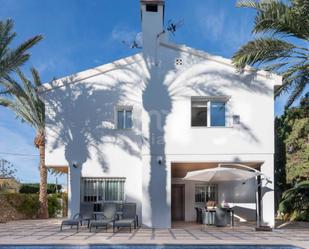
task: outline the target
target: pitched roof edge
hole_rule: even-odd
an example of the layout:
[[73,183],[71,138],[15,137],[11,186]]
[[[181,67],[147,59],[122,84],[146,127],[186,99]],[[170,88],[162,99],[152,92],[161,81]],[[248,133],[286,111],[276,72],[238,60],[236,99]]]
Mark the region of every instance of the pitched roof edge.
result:
[[[234,65],[232,64],[231,60],[223,57],[219,56],[212,55],[204,51],[192,48],[185,45],[181,45],[163,42],[160,42],[160,45],[164,47],[176,50],[187,53],[219,63],[233,68],[236,69]],[[247,66],[243,69],[248,72],[256,72],[257,75],[264,77],[264,78],[274,80],[276,83],[273,85],[281,85],[282,83],[282,76],[280,76],[276,74],[268,72],[264,70],[256,70],[255,68],[248,66]]]
[[132,64],[137,62],[141,60],[142,59],[141,54],[142,53],[138,53],[131,56],[126,57],[118,60],[89,69],[67,76],[54,80],[48,83],[45,83],[40,87],[38,89],[39,92],[45,92],[53,90],[57,88],[60,88],[66,85],[72,84],[95,76],[109,72],[119,68],[120,67]]

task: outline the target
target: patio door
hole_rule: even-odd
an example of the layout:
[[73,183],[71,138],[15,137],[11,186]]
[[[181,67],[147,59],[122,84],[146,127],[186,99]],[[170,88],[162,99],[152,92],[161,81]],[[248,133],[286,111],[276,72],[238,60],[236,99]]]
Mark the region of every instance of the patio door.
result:
[[185,207],[184,209],[185,199],[185,185],[183,184],[172,184],[171,199],[171,211],[172,221],[184,221],[184,216]]

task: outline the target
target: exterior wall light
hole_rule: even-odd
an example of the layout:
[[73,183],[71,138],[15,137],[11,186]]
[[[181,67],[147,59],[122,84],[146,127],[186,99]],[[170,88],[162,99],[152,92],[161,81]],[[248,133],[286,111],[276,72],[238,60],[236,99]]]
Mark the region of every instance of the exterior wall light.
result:
[[79,169],[79,165],[78,162],[74,161],[73,160],[72,165],[73,167],[77,169],[78,167]]
[[157,159],[158,164],[161,165],[163,161],[163,160],[162,156],[158,156]]
[[232,116],[233,120],[233,124],[240,124],[240,115],[234,115]]

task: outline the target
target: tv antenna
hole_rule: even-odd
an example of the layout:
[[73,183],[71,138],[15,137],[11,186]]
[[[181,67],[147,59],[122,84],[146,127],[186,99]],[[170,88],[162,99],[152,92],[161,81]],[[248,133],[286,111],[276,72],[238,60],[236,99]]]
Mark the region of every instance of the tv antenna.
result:
[[167,29],[174,37],[176,30],[177,32],[177,29],[184,25],[184,21],[183,19],[177,22],[175,22],[170,19],[168,22],[166,30]]
[[141,49],[142,47],[142,34],[141,32],[137,34],[133,40],[123,40],[122,43],[126,46],[131,49]]

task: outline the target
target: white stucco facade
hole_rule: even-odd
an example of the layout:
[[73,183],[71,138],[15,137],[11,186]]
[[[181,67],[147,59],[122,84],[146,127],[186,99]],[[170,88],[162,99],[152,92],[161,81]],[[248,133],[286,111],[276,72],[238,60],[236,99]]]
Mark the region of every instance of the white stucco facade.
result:
[[[45,86],[42,95],[46,105],[46,166],[69,166],[69,213],[73,214],[79,212],[80,202],[81,177],[125,177],[125,201],[137,203],[139,217],[144,226],[165,228],[171,226],[171,184],[184,181],[172,177],[171,168],[173,163],[257,162],[261,164],[260,170],[272,181],[262,187],[262,223],[274,226],[274,193],[273,172],[274,136],[274,100],[273,91],[275,85],[281,84],[281,78],[261,71],[257,72],[247,69],[241,75],[236,71],[230,60],[215,56],[185,46],[169,43],[167,34],[163,32],[163,3],[157,0],[158,12],[146,12],[146,2],[141,4],[142,17],[143,49],[141,53],[108,64],[57,80]],[[226,127],[191,127],[191,97],[227,97]],[[239,214],[247,219],[254,219],[255,182],[237,187],[237,183],[225,183],[218,186],[218,201],[226,200],[243,209]],[[133,127],[128,130],[119,130],[116,126],[116,109],[123,106],[132,107]],[[194,201],[194,182],[185,182],[185,220],[190,221],[195,220]],[[232,115],[239,115],[240,124],[233,124]],[[182,59],[182,65],[174,65],[177,58]]]

